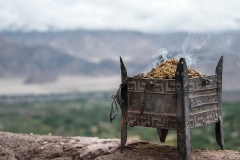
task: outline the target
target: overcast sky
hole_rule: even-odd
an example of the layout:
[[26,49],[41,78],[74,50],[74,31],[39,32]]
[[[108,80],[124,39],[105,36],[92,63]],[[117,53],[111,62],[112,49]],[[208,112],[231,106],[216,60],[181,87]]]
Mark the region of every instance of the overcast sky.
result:
[[178,31],[199,32],[218,31],[240,30],[240,0],[156,0],[0,0],[0,30],[6,30],[45,31],[50,30],[95,29],[128,30],[133,30],[153,33],[174,32]]

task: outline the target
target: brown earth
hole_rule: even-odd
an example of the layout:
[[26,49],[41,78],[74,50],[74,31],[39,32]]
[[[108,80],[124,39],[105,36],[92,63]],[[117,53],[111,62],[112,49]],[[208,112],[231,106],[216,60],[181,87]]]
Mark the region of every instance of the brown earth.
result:
[[[106,160],[126,160],[133,159],[156,160],[166,160],[179,159],[178,154],[176,147],[149,143],[142,141],[128,141],[125,148],[123,153],[120,152],[120,139],[101,139],[89,137],[66,137],[47,135],[41,135],[17,134],[6,132],[0,132],[0,160],[26,160],[30,159],[33,160],[49,159],[60,160],[79,160],[83,159]],[[240,152],[236,151],[228,150],[208,150],[192,149],[191,160],[216,159],[228,159],[235,160],[240,159]]]

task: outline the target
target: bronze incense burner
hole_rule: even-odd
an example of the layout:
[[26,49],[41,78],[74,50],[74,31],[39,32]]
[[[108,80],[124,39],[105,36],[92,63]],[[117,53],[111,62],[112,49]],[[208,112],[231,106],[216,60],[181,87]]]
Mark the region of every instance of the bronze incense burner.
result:
[[[221,103],[222,99],[222,81],[223,57],[221,57],[216,68],[216,74],[214,75],[196,78],[188,78],[187,64],[184,58],[180,58],[175,75],[175,79],[169,79],[132,77],[127,77],[127,71],[121,57],[120,58],[121,74],[122,82],[116,95],[112,97],[121,106],[121,149],[122,152],[127,139],[127,125],[132,126],[140,126],[156,128],[161,142],[165,142],[169,129],[177,130],[177,146],[180,158],[186,160],[190,159],[191,152],[190,135],[190,128],[193,128],[213,123],[215,123],[216,140],[220,147],[224,149],[223,123],[222,112],[222,107]],[[116,114],[112,117],[112,110],[111,108],[110,118],[111,122],[115,118]]]

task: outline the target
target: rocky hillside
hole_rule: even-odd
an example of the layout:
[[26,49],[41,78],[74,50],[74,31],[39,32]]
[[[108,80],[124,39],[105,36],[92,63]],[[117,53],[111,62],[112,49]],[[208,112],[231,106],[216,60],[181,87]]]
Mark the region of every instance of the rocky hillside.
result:
[[[0,34],[8,39],[8,40],[18,44],[32,46],[40,45],[41,46],[49,46],[72,56],[95,62],[105,60],[117,60],[120,55],[131,61],[135,61],[139,63],[144,63],[151,58],[152,54],[161,48],[166,48],[169,52],[172,55],[184,48],[186,52],[190,52],[196,56],[201,57],[206,54],[216,55],[229,54],[238,54],[240,49],[239,45],[240,33],[236,32],[216,33],[191,34],[185,33],[152,34],[130,31],[117,31],[99,30],[95,31],[79,30],[74,31],[50,32],[4,32]],[[188,38],[190,34],[190,38]]]
[[214,73],[216,65],[221,55],[225,55],[224,64],[224,73],[227,78],[225,82],[231,81],[231,84],[237,85],[240,89],[240,85],[237,81],[240,74],[240,66],[239,62],[240,58],[239,52],[240,48],[240,34],[237,32],[194,34],[190,35],[186,33],[152,34],[148,34],[131,31],[97,31],[77,30],[75,31],[47,32],[4,32],[0,33],[0,76],[4,77],[9,76],[22,76],[26,77],[26,83],[40,83],[46,81],[53,81],[60,75],[90,75],[95,76],[100,74],[105,76],[110,75],[119,74],[119,56],[122,56],[128,70],[129,75],[135,75],[140,72],[146,71],[148,66],[153,61],[151,58],[153,54],[161,48],[166,48],[168,51],[168,57],[179,56],[182,52],[191,53],[189,56],[195,60],[193,67],[208,75]]
[[12,41],[5,37],[0,35],[0,77],[26,77],[25,83],[42,83],[48,81],[54,81],[60,75],[99,75],[101,70],[105,75],[116,73],[118,70],[117,64],[113,63],[112,61],[104,60],[98,63],[93,63],[83,59],[74,57],[70,55],[63,51],[57,49],[48,45],[39,45],[41,44],[34,45],[30,45],[18,43]]
[[[131,140],[127,142],[126,146],[123,153],[120,152],[120,140],[116,139],[102,139],[87,137],[64,137],[48,135],[19,134],[15,134],[7,132],[0,132],[0,159],[5,160],[9,159],[14,160],[20,160],[31,159],[35,160],[40,159],[68,160],[79,160],[83,159],[90,160],[88,159],[103,160],[126,160],[131,159],[144,160],[149,159],[153,160],[164,159],[179,159],[178,153],[176,147],[149,143],[144,141],[135,141]],[[191,152],[192,152],[191,159],[194,160],[200,160],[204,159],[208,160],[213,159],[223,160],[234,159],[240,159],[240,152],[229,150],[215,150],[205,149],[207,150],[199,149],[193,149],[192,147]]]

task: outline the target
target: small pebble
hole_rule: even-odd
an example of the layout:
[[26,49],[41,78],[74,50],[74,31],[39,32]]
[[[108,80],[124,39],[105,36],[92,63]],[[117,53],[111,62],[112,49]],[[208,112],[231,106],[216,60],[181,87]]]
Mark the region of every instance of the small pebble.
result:
[[63,142],[58,143],[61,145],[65,145],[65,143]]

